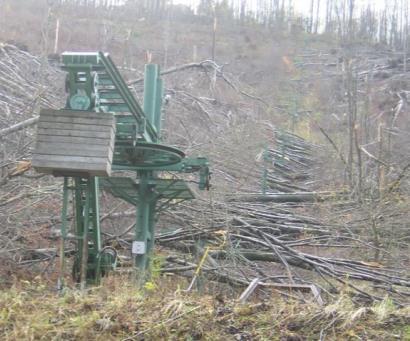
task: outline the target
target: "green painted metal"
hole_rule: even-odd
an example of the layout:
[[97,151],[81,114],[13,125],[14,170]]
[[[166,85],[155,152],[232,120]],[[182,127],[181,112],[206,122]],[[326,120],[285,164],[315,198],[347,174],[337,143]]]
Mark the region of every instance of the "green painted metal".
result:
[[145,114],[149,122],[153,125],[155,124],[156,105],[157,105],[156,101],[157,81],[159,70],[158,65],[152,64],[147,64],[145,67],[144,91],[144,97],[143,106]]
[[73,186],[74,194],[76,223],[75,226],[75,234],[77,239],[76,248],[76,255],[73,268],[73,276],[78,282],[91,284],[95,284],[99,283],[101,275],[100,261],[101,241],[99,211],[99,201],[98,203],[99,194],[98,177],[83,178],[75,177]]
[[179,163],[186,156],[183,152],[173,147],[155,143],[147,143],[137,143],[132,146],[115,146],[117,147],[114,152],[114,158],[113,162],[115,165],[132,166],[137,170],[144,170],[152,168],[156,168],[160,169],[163,167]]
[[[139,131],[146,142],[153,142],[157,140],[157,136],[156,132],[151,123],[147,121],[146,117],[140,106],[132,94],[129,89],[115,65],[108,54],[104,54],[99,51],[99,56],[102,64],[105,68],[105,72],[111,79],[118,92],[121,96],[124,101],[129,108],[130,113],[135,117],[139,125]],[[111,110],[115,112],[117,110]]]
[[136,173],[136,178],[115,176],[106,178],[88,177],[74,177],[70,188],[68,178],[64,178],[63,214],[62,235],[67,236],[65,232],[68,212],[67,201],[69,190],[73,192],[75,220],[76,252],[73,270],[74,278],[83,283],[98,284],[102,275],[115,267],[115,250],[102,247],[99,219],[99,187],[116,196],[136,206],[136,219],[132,252],[137,281],[142,284],[149,274],[149,265],[154,246],[157,212],[174,203],[195,198],[188,185],[182,180],[174,178],[170,179],[162,179],[157,175],[163,171],[185,173],[199,173],[199,189],[208,189],[210,176],[207,158],[186,158],[184,153],[176,148],[158,143],[160,136],[163,93],[163,83],[157,65],[149,64],[145,67],[144,98],[143,109],[137,102],[108,54],[100,53],[77,53],[67,52],[62,55],[63,69],[68,72],[66,86],[68,94],[66,108],[102,112],[114,112],[116,120],[116,134],[112,169],[132,171]]
[[159,140],[161,137],[161,126],[162,110],[162,106],[164,91],[163,80],[160,78],[158,78],[157,81],[156,93],[155,114],[155,120],[154,125],[156,129]]
[[137,208],[137,222],[135,226],[135,236],[132,249],[132,252],[134,260],[134,266],[137,271],[136,273],[139,285],[145,281],[147,275],[146,270],[148,266],[147,262],[148,258],[148,243],[150,226],[151,208],[150,201],[151,201],[148,183],[150,176],[149,172],[144,171],[139,174],[140,181],[138,189],[138,199],[139,197]]
[[[151,192],[150,194],[154,200],[187,200],[193,199],[194,195],[190,188],[184,180],[178,179],[151,179],[148,183]],[[114,196],[122,199],[134,205],[138,205],[139,201],[139,181],[128,177],[111,177],[107,178],[101,178],[100,181],[101,188],[109,192]]]
[[63,200],[61,216],[61,230],[60,253],[60,274],[58,282],[58,289],[60,290],[64,287],[65,281],[64,277],[65,271],[65,264],[66,266],[65,257],[65,245],[67,237],[68,212],[69,189],[68,186],[68,178],[65,176],[63,186]]

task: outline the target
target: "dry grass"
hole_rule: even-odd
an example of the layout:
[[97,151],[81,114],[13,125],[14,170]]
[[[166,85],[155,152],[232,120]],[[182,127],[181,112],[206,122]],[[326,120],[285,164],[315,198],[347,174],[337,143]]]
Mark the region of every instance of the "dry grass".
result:
[[322,308],[314,304],[302,304],[273,295],[269,301],[255,302],[240,306],[230,299],[195,293],[184,293],[179,287],[186,287],[186,283],[176,279],[159,278],[157,283],[143,290],[137,290],[126,277],[118,277],[107,280],[103,286],[91,289],[88,293],[82,293],[76,290],[67,290],[64,295],[58,296],[37,279],[30,282],[18,282],[10,289],[0,292],[0,340],[120,340],[124,339],[135,340],[303,340],[318,339],[321,334],[332,340],[366,339],[371,340],[410,340],[410,308],[398,309],[387,299],[378,305],[367,307],[360,307],[354,304],[347,295],[342,295],[334,303]]

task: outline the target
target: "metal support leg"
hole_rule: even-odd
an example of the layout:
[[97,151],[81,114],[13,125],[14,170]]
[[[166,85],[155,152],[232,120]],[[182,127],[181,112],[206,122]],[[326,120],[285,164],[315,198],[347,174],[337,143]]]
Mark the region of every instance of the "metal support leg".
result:
[[149,237],[147,243],[147,254],[148,258],[147,265],[149,269],[152,262],[153,255],[154,249],[155,237],[155,233],[156,217],[157,219],[156,212],[156,206],[157,200],[154,200],[150,202],[149,213]]
[[75,207],[76,225],[75,230],[77,242],[76,253],[76,258],[73,271],[74,278],[81,283],[82,289],[86,284],[99,284],[101,276],[100,251],[101,251],[101,238],[99,220],[99,206],[98,197],[99,193],[98,186],[98,177],[91,177],[89,178],[74,178],[75,202]]
[[148,185],[149,173],[144,171],[140,172],[140,178],[138,194],[137,219],[134,242],[132,251],[134,258],[134,268],[135,266],[137,280],[140,284],[144,283],[146,277],[147,261],[147,244],[149,233],[150,209]]
[[89,184],[85,184],[85,186],[81,183],[80,185],[86,187],[83,189],[85,193],[82,193],[81,202],[80,201],[81,209],[81,214],[82,220],[78,234],[80,238],[81,252],[82,257],[80,263],[80,285],[81,289],[84,289],[86,285],[87,274],[88,266],[87,268],[88,258],[88,231],[90,219],[89,215],[90,203],[90,189]]
[[89,270],[91,270],[91,275],[88,282],[92,282],[95,284],[99,284],[101,277],[101,265],[100,252],[102,247],[101,242],[100,218],[99,209],[99,177],[93,177],[89,179],[90,183],[89,185],[90,187],[90,219],[92,224],[89,227],[89,241],[88,245],[89,263],[88,261]]
[[69,193],[68,184],[68,178],[66,177],[64,178],[63,193],[62,214],[61,215],[61,228],[60,251],[60,273],[57,286],[58,290],[62,290],[64,286],[65,267],[66,263],[65,258],[65,242],[67,235],[67,227],[68,205],[68,197]]

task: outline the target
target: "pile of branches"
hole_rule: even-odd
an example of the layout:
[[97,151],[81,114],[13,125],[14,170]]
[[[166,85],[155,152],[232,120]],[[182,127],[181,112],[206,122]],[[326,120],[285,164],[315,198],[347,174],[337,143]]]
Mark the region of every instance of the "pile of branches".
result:
[[0,127],[1,151],[2,155],[0,162],[2,174],[7,173],[5,168],[19,160],[30,158],[31,146],[34,131],[30,128],[36,124],[40,107],[60,107],[63,103],[63,73],[56,68],[49,65],[48,61],[30,54],[10,44],[0,44]]
[[[379,301],[387,290],[401,303],[408,296],[409,278],[402,270],[367,261],[369,257],[363,250],[373,251],[379,247],[361,237],[349,225],[333,219],[337,212],[341,216],[352,208],[343,193],[318,192],[319,186],[313,181],[317,156],[322,153],[322,148],[295,135],[272,127],[263,117],[255,121],[252,106],[256,103],[263,108],[264,104],[257,98],[250,104],[251,95],[240,90],[219,66],[212,62],[211,67],[200,66],[190,80],[200,83],[212,72],[217,76],[207,94],[203,95],[201,86],[167,88],[171,103],[167,109],[174,120],[166,122],[164,136],[174,137],[171,142],[182,146],[191,155],[203,154],[209,157],[212,165],[214,190],[195,201],[168,209],[163,214],[156,240],[161,247],[172,251],[163,270],[193,277],[202,257],[206,256],[206,261],[200,270],[209,279],[227,282],[233,285],[247,285],[257,276],[265,286],[276,285],[289,288],[313,284],[331,296],[340,289],[338,282],[352,289],[362,298]],[[7,150],[14,150],[13,158],[3,151],[2,169],[7,169],[1,189],[0,205],[5,208],[0,216],[2,227],[0,243],[3,250],[15,255],[22,251],[22,245],[30,238],[17,229],[28,227],[35,233],[33,226],[58,226],[60,185],[53,180],[32,179],[13,181],[8,164],[29,158],[33,132],[29,128],[19,132],[17,128],[3,137]],[[60,102],[65,96],[43,84],[58,84],[62,79],[62,73],[56,68],[43,65],[41,60],[11,46],[1,46],[0,73],[11,87],[0,87],[4,112],[20,113],[21,117],[14,117],[4,123],[3,131],[33,117],[40,105],[50,107],[61,106]],[[112,244],[114,239],[128,251],[132,240],[132,226],[105,232],[106,242]],[[42,249],[34,255],[41,260],[54,260],[56,250]],[[231,91],[230,95],[239,105],[235,107],[227,103],[220,97],[221,89]],[[46,199],[48,204],[41,214],[32,214]],[[372,284],[377,290],[370,292],[363,288],[362,281]],[[266,194],[260,188],[266,174]],[[31,65],[31,72],[25,72],[22,65]],[[20,174],[26,175],[27,169],[20,165]],[[133,221],[135,210],[125,216]],[[192,68],[183,68],[179,71],[193,73]],[[191,93],[190,88],[199,89],[197,93]]]
[[289,193],[297,191],[304,192],[308,192],[312,184],[312,170],[315,163],[314,153],[316,153],[320,147],[308,142],[296,135],[286,131],[275,129],[273,131],[275,138],[273,146],[264,150],[263,159],[265,163],[265,168],[266,186],[270,192],[282,192]]
[[[351,48],[326,48],[308,50],[303,54],[297,56],[298,62],[294,64],[304,75],[300,92],[307,94],[311,93],[310,82],[318,81],[321,85],[315,89],[322,104],[324,113],[317,116],[316,125],[323,134],[329,146],[337,156],[337,165],[329,161],[322,172],[324,176],[333,177],[332,181],[340,181],[345,175],[360,196],[366,195],[375,197],[386,188],[390,192],[389,183],[394,183],[407,192],[410,186],[406,178],[409,167],[409,124],[408,115],[410,98],[409,93],[409,59],[407,55],[390,49],[382,45],[378,47],[352,44]],[[356,137],[350,133],[356,128]],[[352,143],[356,151],[352,152]]]
[[[354,231],[353,225],[341,223],[343,215],[354,209],[354,203],[348,201],[345,193],[311,192],[296,187],[292,193],[289,186],[282,192],[228,194],[210,202],[203,199],[187,204],[181,204],[164,212],[161,223],[164,228],[156,235],[156,243],[177,253],[169,256],[164,271],[193,277],[201,258],[206,254],[206,261],[201,268],[202,274],[207,278],[241,286],[249,284],[255,278],[261,279],[263,285],[299,290],[312,285],[321,289],[325,296],[331,297],[343,288],[350,288],[358,299],[382,301],[387,290],[402,305],[410,295],[410,277],[399,267],[384,266],[378,262],[370,261],[374,251],[385,252]],[[308,182],[310,166],[314,161],[313,153],[318,147],[292,134],[283,132],[275,134],[277,141],[268,149],[276,158],[278,146],[283,146],[283,141],[295,141],[295,146],[288,144],[279,154],[283,162],[278,169],[275,162],[270,163],[269,173],[279,178],[288,176]],[[109,234],[109,240],[115,239],[128,250],[132,239],[132,233],[117,237]],[[365,289],[369,284],[362,283],[370,283],[374,291]],[[287,133],[287,139],[282,138]]]
[[[371,300],[381,300],[387,290],[399,301],[406,300],[409,295],[410,280],[408,274],[399,266],[384,266],[378,262],[371,262],[373,253],[389,255],[371,240],[363,236],[357,225],[347,223],[346,212],[352,212],[357,208],[345,192],[321,192],[312,190],[319,187],[317,172],[318,155],[323,153],[322,148],[288,132],[270,127],[273,138],[265,149],[254,159],[260,170],[259,174],[266,174],[267,193],[261,193],[260,183],[252,183],[250,188],[221,196],[210,204],[205,201],[197,201],[164,213],[167,226],[180,226],[175,231],[163,233],[157,236],[157,240],[161,245],[192,254],[204,254],[204,244],[212,247],[205,270],[211,278],[218,278],[231,283],[249,283],[255,277],[263,278],[265,283],[312,284],[320,287],[330,295],[338,290],[338,283],[351,288],[360,297]],[[245,172],[244,177],[248,177],[254,163],[249,161],[223,171],[229,173]],[[169,261],[185,265],[190,269],[195,268],[195,262],[188,264],[175,256]],[[369,283],[380,292],[363,289]],[[222,166],[217,163],[212,168],[217,174]],[[178,273],[186,268],[176,267]]]
[[[381,300],[387,291],[393,295],[398,302],[405,302],[409,295],[409,276],[399,265],[393,266],[393,257],[362,233],[358,224],[350,222],[345,218],[357,208],[345,192],[321,191],[320,174],[317,174],[319,159],[325,151],[322,147],[307,141],[292,133],[277,129],[263,118],[256,120],[248,101],[242,104],[240,92],[235,100],[242,105],[227,108],[222,99],[215,96],[215,88],[223,88],[224,82],[216,83],[208,94],[204,95],[200,68],[190,79],[192,86],[178,91],[168,90],[172,97],[167,111],[175,120],[166,123],[166,129],[173,132],[169,137],[180,135],[177,144],[185,145],[189,154],[199,151],[210,158],[213,175],[212,181],[214,188],[208,196],[200,194],[197,200],[179,205],[165,211],[160,220],[156,241],[163,248],[174,251],[173,255],[168,256],[164,271],[176,273],[193,278],[202,258],[207,257],[201,271],[206,278],[243,286],[249,284],[256,276],[265,284],[291,288],[313,285],[322,289],[324,294],[330,296],[343,289],[350,288],[359,298],[369,300]],[[108,233],[108,241],[115,239],[129,251],[132,234],[121,234]],[[384,265],[372,257],[375,252],[382,254],[388,265]],[[262,193],[264,172],[266,176],[266,193]],[[195,124],[198,119],[207,124]],[[190,75],[193,71],[182,70]]]
[[9,261],[15,264],[24,256],[26,247],[33,248],[42,246],[38,232],[42,225],[50,220],[50,216],[55,216],[55,204],[60,201],[58,187],[53,179],[42,176],[31,171],[31,152],[33,147],[35,128],[40,107],[61,107],[64,97],[61,93],[64,89],[64,74],[57,68],[49,64],[47,60],[40,58],[9,44],[0,44],[0,257],[2,261]]

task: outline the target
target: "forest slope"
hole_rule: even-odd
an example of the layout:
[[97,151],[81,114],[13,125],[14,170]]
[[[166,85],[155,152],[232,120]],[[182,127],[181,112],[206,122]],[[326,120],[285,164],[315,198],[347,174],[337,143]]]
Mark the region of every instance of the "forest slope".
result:
[[[0,296],[1,315],[0,330],[6,338],[40,338],[46,331],[51,338],[120,338],[144,333],[147,338],[276,339],[293,340],[319,338],[405,339],[409,337],[409,216],[409,127],[407,95],[410,90],[405,56],[385,45],[362,42],[359,37],[348,42],[339,40],[330,34],[309,34],[295,25],[281,30],[249,20],[245,24],[230,17],[220,17],[213,50],[213,18],[176,11],[174,16],[154,17],[138,15],[134,7],[109,9],[72,6],[66,3],[49,9],[45,1],[2,1],[0,35],[0,130],[36,116],[41,107],[60,107],[64,105],[64,73],[59,70],[54,48],[55,30],[60,19],[60,33],[56,52],[101,50],[110,52],[137,97],[142,98],[142,66],[148,61],[158,62],[165,73],[166,99],[163,136],[165,140],[190,154],[209,156],[213,172],[211,192],[198,195],[197,201],[168,210],[161,216],[156,238],[160,272],[173,275],[156,276],[144,290],[137,290],[128,284],[128,276],[118,273],[86,296],[75,290],[68,290],[64,297],[57,297],[54,288],[59,269],[57,247],[61,205],[61,179],[36,174],[30,166],[35,130],[33,125],[3,136],[1,148],[0,210],[1,286],[6,288]],[[104,193],[101,206],[104,242],[120,250],[123,269],[129,262],[129,228],[134,222],[134,208]],[[191,279],[205,246],[213,248],[201,272],[202,293],[182,293],[187,283],[182,277]],[[262,278],[266,286],[259,290],[249,305],[239,306],[235,300],[254,277]],[[318,305],[311,292],[300,292],[295,286],[312,285],[320,289],[324,306]],[[275,284],[291,288],[277,294]]]

